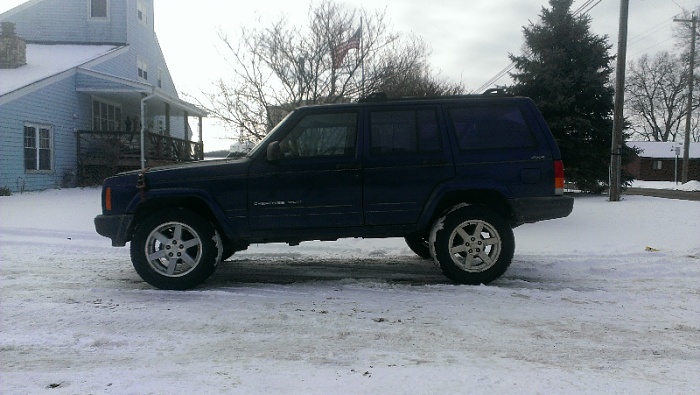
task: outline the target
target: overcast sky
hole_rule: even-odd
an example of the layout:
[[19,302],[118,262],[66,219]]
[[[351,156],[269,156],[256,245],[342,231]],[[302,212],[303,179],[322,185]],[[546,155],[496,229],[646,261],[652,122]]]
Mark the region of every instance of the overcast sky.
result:
[[[391,27],[394,32],[413,33],[421,37],[432,48],[431,65],[443,78],[462,82],[468,90],[477,89],[510,64],[508,53],[521,54],[523,42],[522,28],[530,22],[538,22],[542,6],[550,6],[547,0],[334,0],[351,8],[364,8],[368,10],[385,10]],[[200,96],[200,90],[210,91],[212,83],[219,78],[225,78],[227,71],[219,53],[221,44],[216,32],[219,27],[233,39],[237,37],[242,26],[252,27],[259,17],[263,26],[267,26],[282,15],[287,16],[292,25],[306,26],[310,0],[254,0],[248,1],[196,0],[155,0],[154,25],[171,74],[180,93]],[[675,16],[698,5],[698,0],[630,0],[629,16],[628,61],[645,54],[673,48],[672,29]],[[588,12],[592,19],[592,33],[608,36],[610,43],[617,49],[620,0],[602,0]],[[228,147],[229,141],[211,140],[218,127],[205,125],[205,142],[208,150],[215,146]],[[18,0],[0,0],[0,13],[24,1]],[[587,0],[574,0],[573,11],[585,4]],[[503,85],[511,82],[506,77],[496,82]]]

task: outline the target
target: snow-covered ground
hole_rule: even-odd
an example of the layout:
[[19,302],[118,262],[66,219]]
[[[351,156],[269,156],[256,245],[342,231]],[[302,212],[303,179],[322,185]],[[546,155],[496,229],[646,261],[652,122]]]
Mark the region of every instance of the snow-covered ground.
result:
[[636,188],[663,189],[667,189],[683,191],[700,191],[700,181],[693,180],[686,183],[662,181],[648,181],[634,180],[629,187]]
[[472,394],[602,394],[692,394],[700,388],[700,202],[631,196],[613,204],[601,196],[577,196],[574,211],[568,218],[517,227],[515,262],[502,278],[488,286],[458,286],[447,281],[433,264],[413,256],[400,239],[301,243],[297,248],[284,245],[256,245],[224,264],[204,286],[188,292],[159,291],[142,282],[129,263],[128,248],[110,248],[110,241],[94,233],[92,219],[99,211],[98,189],[69,189],[0,197],[0,394]]

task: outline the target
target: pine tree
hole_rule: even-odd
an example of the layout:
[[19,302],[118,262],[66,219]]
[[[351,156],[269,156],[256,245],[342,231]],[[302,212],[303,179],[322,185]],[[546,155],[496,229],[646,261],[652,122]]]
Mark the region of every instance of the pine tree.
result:
[[575,182],[580,189],[591,192],[602,192],[601,184],[607,184],[614,108],[614,89],[610,84],[613,57],[609,53],[611,47],[607,42],[607,36],[597,36],[590,32],[590,17],[584,15],[574,16],[570,10],[573,0],[550,0],[550,10],[543,7],[540,22],[523,28],[526,50],[522,56],[509,55],[517,70],[511,74],[515,84],[508,89],[514,94],[531,97],[540,108],[553,133],[562,153],[568,180]]

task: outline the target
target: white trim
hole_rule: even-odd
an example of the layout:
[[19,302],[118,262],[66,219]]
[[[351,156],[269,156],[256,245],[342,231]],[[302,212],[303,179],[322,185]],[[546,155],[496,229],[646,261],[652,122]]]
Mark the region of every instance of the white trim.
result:
[[89,61],[77,66],[29,84],[0,96],[0,106],[20,98],[26,95],[37,91],[76,74],[77,70],[79,70],[83,67],[91,67],[97,65],[114,57],[128,51],[128,46],[120,46],[122,47],[117,47],[109,52]]
[[94,0],[87,0],[87,20],[91,22],[106,22],[110,21],[110,0],[104,0],[105,2],[105,10],[106,16],[104,17],[93,17],[92,14],[92,1]]
[[153,97],[157,97],[161,100],[168,103],[177,108],[188,111],[191,115],[202,116],[208,115],[208,112],[190,103],[173,96],[171,96],[152,85],[127,79],[120,77],[92,70],[82,69],[78,69],[77,73],[104,79],[115,83],[119,83],[136,89],[122,89],[116,88],[112,89],[98,88],[75,88],[79,92],[88,92],[97,94],[101,92],[111,92],[120,93],[129,92],[146,93]]
[[[96,96],[91,96],[91,123],[92,127],[91,130],[98,131],[122,131],[122,124],[123,120],[122,117],[124,113],[123,106],[119,103],[108,100],[103,99]],[[108,122],[115,122],[116,128],[112,130],[106,129],[108,130],[103,129],[101,125],[95,125],[95,120],[96,116],[95,111],[95,103],[98,103],[100,108],[100,113],[98,117],[97,117],[100,121],[105,120]],[[110,119],[102,113],[102,103],[115,109],[115,116],[117,108],[119,111],[119,119]]]
[[[24,173],[36,174],[39,173],[53,173],[55,169],[55,140],[54,126],[50,124],[46,124],[26,121],[23,124],[23,163]],[[31,169],[26,169],[26,154],[25,150],[28,148],[32,148],[36,151],[35,164],[39,168],[41,160],[39,155],[42,149],[41,146],[41,139],[40,134],[41,130],[48,130],[49,134],[49,145],[48,150],[50,155],[49,162],[49,169],[39,169],[35,168]],[[35,133],[34,137],[35,141],[35,147],[26,147],[26,128],[31,127],[35,128]]]
[[118,102],[103,98],[98,95],[90,95],[92,101],[96,101],[100,102],[116,107],[122,108],[122,104]]
[[184,101],[178,98],[170,96],[166,94],[159,91],[155,91],[155,96],[168,103],[180,109],[184,110],[188,112],[190,116],[195,116],[204,117],[208,115],[207,111],[198,107],[193,104]]
[[[137,6],[136,15],[138,21],[142,26],[147,27],[151,25],[150,18],[150,11],[147,4],[141,0],[137,0],[136,5]],[[139,18],[139,13],[141,13],[141,18]]]
[[144,81],[148,81],[148,70],[149,66],[147,62],[140,56],[137,55],[137,79]]
[[[136,88],[136,92],[142,92],[147,93],[152,91],[152,86],[143,82],[133,80],[126,78],[105,73],[83,68],[78,68],[77,73],[105,80],[116,83],[125,85],[132,88]],[[83,92],[128,92],[135,91],[132,89],[125,89],[85,88],[76,88],[76,91]]]
[[76,67],[81,68],[89,68],[102,63],[124,53],[128,52],[129,48],[128,43],[127,45],[117,46],[113,49],[108,52],[82,64]]

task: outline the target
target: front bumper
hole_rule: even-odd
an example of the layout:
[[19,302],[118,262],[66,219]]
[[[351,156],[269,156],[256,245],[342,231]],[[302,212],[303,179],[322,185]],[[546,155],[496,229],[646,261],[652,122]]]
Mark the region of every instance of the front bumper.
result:
[[570,196],[553,196],[551,197],[519,198],[510,200],[515,222],[514,226],[546,220],[566,217],[572,212],[574,203],[574,198]]
[[129,241],[131,233],[131,226],[134,216],[132,215],[98,215],[94,220],[95,228],[98,234],[110,238],[112,241],[112,246],[117,247],[125,246],[127,241]]

